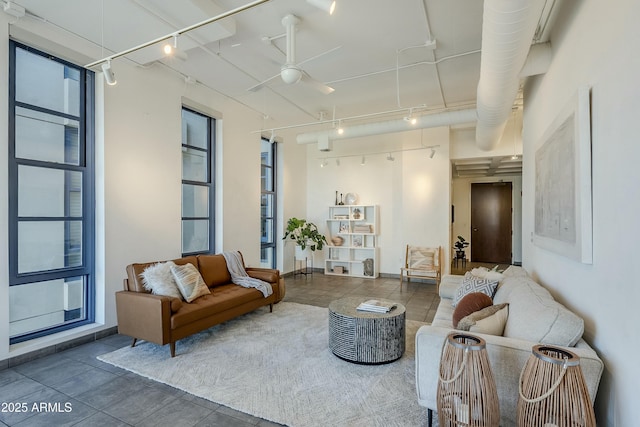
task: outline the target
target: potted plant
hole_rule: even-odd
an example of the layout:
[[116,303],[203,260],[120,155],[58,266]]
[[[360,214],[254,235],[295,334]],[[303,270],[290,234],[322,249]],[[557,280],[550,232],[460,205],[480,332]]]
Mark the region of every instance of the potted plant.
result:
[[316,225],[303,219],[298,219],[294,217],[288,220],[287,225],[283,239],[284,240],[288,238],[295,241],[296,245],[300,246],[301,250],[305,250],[309,246],[310,251],[321,250],[327,242],[325,236],[319,232]]
[[461,235],[457,236],[458,240],[454,244],[455,249],[456,247],[456,258],[459,259],[464,259],[465,257],[465,253],[464,249],[469,246],[469,242],[466,241]]

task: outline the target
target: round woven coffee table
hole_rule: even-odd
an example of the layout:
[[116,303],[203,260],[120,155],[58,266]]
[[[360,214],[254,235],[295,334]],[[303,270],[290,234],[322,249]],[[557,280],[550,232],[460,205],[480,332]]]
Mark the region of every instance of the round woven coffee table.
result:
[[[397,306],[388,313],[381,313],[361,311],[356,310],[359,304],[370,299],[365,297],[348,297],[331,302],[329,306],[329,347],[336,356],[351,362],[365,364],[378,364],[391,362],[400,358],[405,350],[405,307],[401,304],[393,302]],[[384,302],[392,302],[387,300],[377,299]]]

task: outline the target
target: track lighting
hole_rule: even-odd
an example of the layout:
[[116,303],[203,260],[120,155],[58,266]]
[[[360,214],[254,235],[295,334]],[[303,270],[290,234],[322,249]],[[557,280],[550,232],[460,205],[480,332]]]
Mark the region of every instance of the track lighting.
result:
[[363,166],[365,165],[365,156],[362,156],[360,165]]
[[336,166],[340,166],[340,159],[338,158],[336,158]]
[[437,151],[433,148],[431,148],[431,151],[429,157],[431,159],[433,158],[436,152]]
[[112,61],[108,60],[101,65],[105,81],[108,85],[112,86],[117,84],[117,80],[116,79],[115,74],[111,68],[111,62]]
[[386,158],[389,161],[394,161],[395,159],[392,155],[392,153],[389,153]]
[[178,48],[177,40],[178,36],[174,34],[172,38],[173,43],[166,43],[163,47],[163,51],[166,56],[173,57],[185,61],[187,60],[187,54],[183,51]]
[[336,2],[335,0],[307,0],[308,3],[332,15],[335,10]]
[[414,116],[413,115],[412,109],[409,110],[409,115],[404,117],[404,120],[411,124],[411,125],[415,125],[417,122],[417,118]]
[[320,167],[323,168],[328,165],[328,161],[329,160],[325,159],[321,162]]
[[272,144],[275,142],[275,134],[273,130],[272,129],[271,135],[269,139],[269,143]]

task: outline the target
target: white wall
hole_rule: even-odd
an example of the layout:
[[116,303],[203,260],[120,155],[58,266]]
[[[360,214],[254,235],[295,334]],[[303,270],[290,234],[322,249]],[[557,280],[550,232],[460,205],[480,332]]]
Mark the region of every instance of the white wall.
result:
[[[316,144],[307,145],[307,200],[306,219],[315,223],[321,231],[326,233],[326,220],[328,216],[328,206],[334,204],[336,191],[344,194],[357,193],[359,197],[358,203],[379,205],[379,273],[398,275],[404,258],[404,248],[406,244],[430,246],[443,246],[445,255],[449,253],[449,232],[446,226],[450,220],[450,189],[449,128],[436,128],[334,141],[333,151],[326,153],[318,151]],[[393,153],[394,161],[386,160],[389,151],[419,147],[440,144],[434,159],[429,159],[429,149]],[[325,254],[316,253],[314,260],[315,267],[322,268]],[[351,156],[340,158],[340,166],[336,165],[335,157],[328,159],[328,165],[321,169],[320,164],[324,157]],[[449,259],[447,255],[443,265],[448,271]],[[366,160],[364,165],[360,165],[362,154]]]
[[[119,83],[114,87],[103,87],[102,75],[97,75],[96,137],[97,165],[97,307],[96,324],[8,347],[8,258],[6,242],[0,246],[0,360],[8,358],[116,325],[114,293],[121,289],[126,266],[131,263],[177,258],[181,252],[181,107],[184,98],[208,111],[220,112],[221,136],[218,161],[220,185],[217,219],[220,225],[218,250],[241,250],[248,265],[259,266],[260,245],[260,136],[249,131],[260,128],[263,119],[260,115],[200,85],[186,85],[180,76],[159,65],[143,68],[134,66],[123,58],[112,63]],[[101,56],[83,42],[34,20],[24,20],[30,34],[12,26],[12,33],[19,34],[22,40],[83,65],[83,55]],[[7,128],[8,37],[5,13],[0,15],[0,26],[5,29],[0,36],[0,96],[5,102],[0,103],[0,124]],[[6,168],[0,168],[0,199],[3,207],[0,211],[0,241],[5,242],[8,226],[6,203],[8,185]],[[0,164],[7,164],[7,149],[0,151]],[[6,131],[0,137],[0,145],[7,147]],[[66,47],[53,44],[50,40],[58,41]]]
[[[640,297],[637,274],[634,267],[635,244],[640,238],[640,196],[638,186],[640,180],[638,132],[640,57],[630,48],[640,44],[637,19],[640,14],[640,3],[635,0],[621,0],[614,5],[596,0],[587,0],[580,2],[563,2],[564,9],[555,26],[551,41],[554,54],[550,69],[546,74],[530,81],[525,92],[523,203],[523,265],[561,301],[581,315],[585,321],[585,337],[595,348],[605,363],[605,370],[597,397],[596,408],[599,425],[614,426],[631,426],[638,424],[637,389],[640,373],[637,356],[640,352],[636,329],[640,319],[637,301]],[[591,85],[593,232],[593,265],[582,264],[536,246],[528,239],[534,229],[535,152],[541,145],[542,134],[581,85]]]

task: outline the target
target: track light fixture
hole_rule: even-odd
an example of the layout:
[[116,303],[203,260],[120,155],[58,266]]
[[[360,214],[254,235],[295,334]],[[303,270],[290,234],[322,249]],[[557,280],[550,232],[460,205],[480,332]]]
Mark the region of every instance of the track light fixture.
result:
[[334,0],[307,0],[308,3],[332,15],[335,10],[336,5],[336,1]]
[[108,60],[101,65],[101,69],[102,69],[105,81],[108,85],[113,86],[117,84],[117,80],[116,79],[115,74],[111,68],[111,60]]
[[389,161],[394,161],[395,159],[392,155],[392,153],[388,153],[387,157],[385,158]]
[[328,161],[329,160],[325,159],[321,162],[320,167],[323,168],[328,165]]
[[430,151],[429,158],[431,159],[433,158],[436,152],[435,148],[431,148],[431,153]]
[[338,158],[336,158],[336,166],[340,166],[340,159]]
[[272,129],[271,135],[269,139],[269,143],[272,144],[275,142],[275,133]]
[[341,124],[341,121],[339,121],[338,124],[337,133],[340,135],[344,134],[344,129]]
[[417,123],[417,119],[413,114],[412,109],[409,110],[409,115],[404,117],[404,120],[411,124],[411,125],[415,125]]
[[365,156],[362,156],[360,165],[363,166],[365,165],[365,160],[366,162]]
[[176,58],[186,62],[187,59],[187,54],[183,51],[178,48],[178,35],[174,34],[172,37],[172,43],[166,43],[163,47],[163,51],[166,56]]

